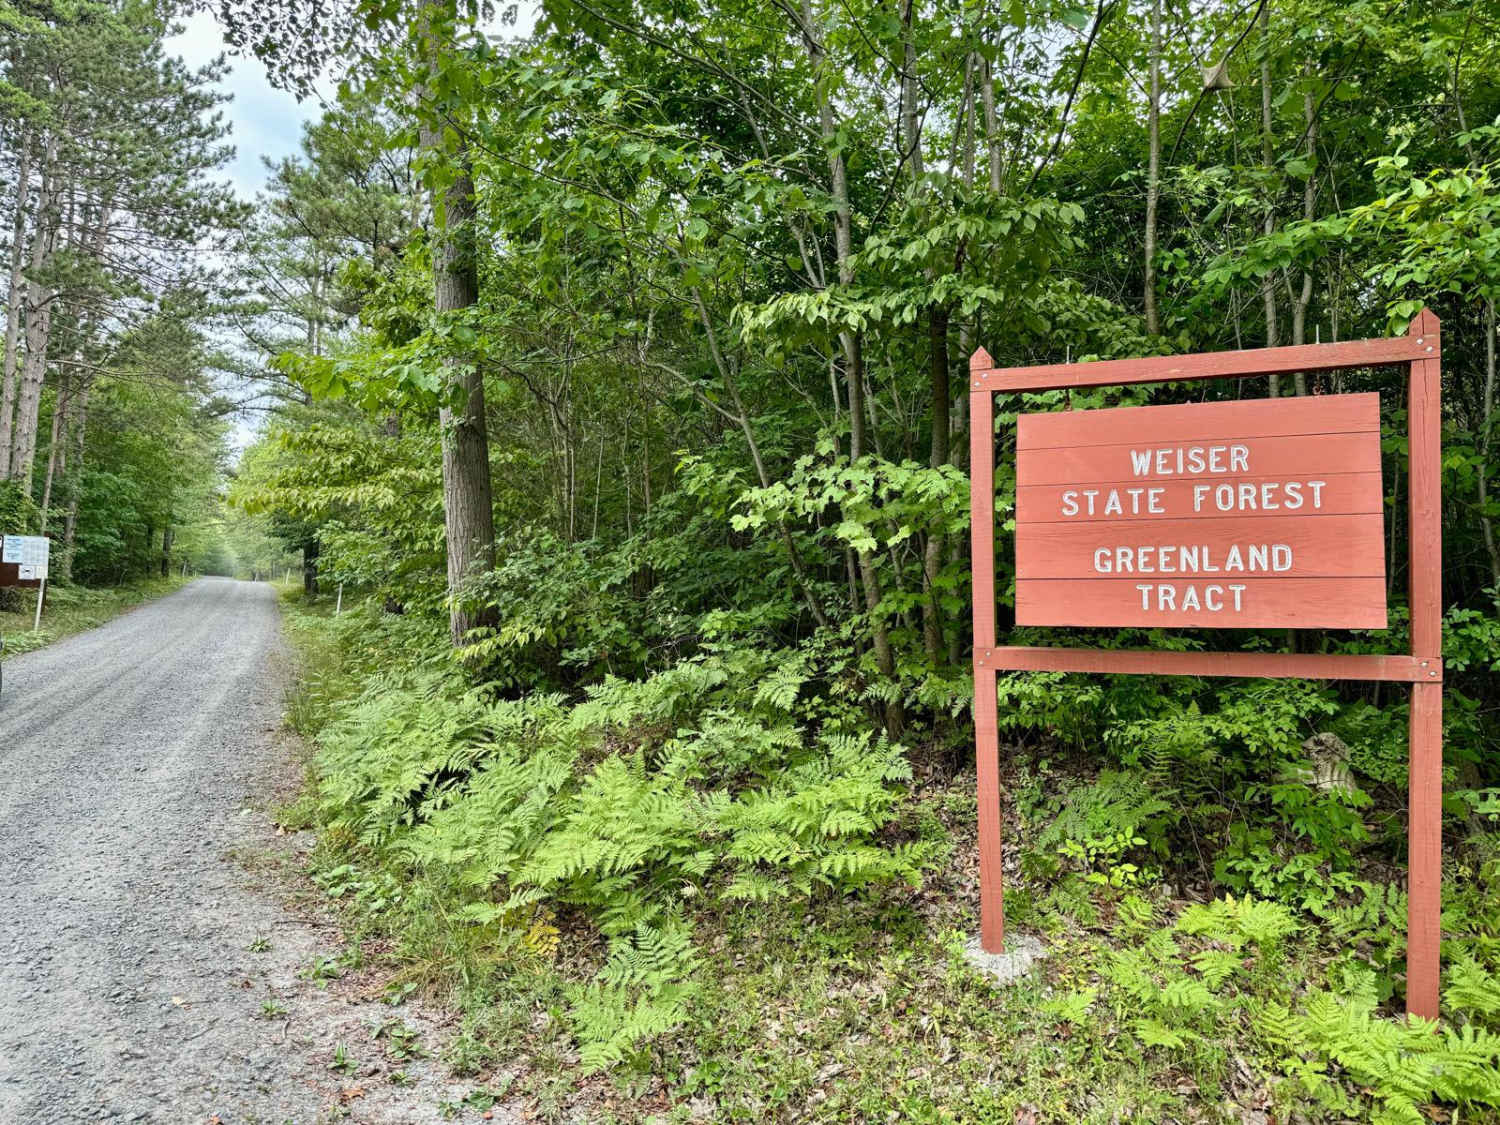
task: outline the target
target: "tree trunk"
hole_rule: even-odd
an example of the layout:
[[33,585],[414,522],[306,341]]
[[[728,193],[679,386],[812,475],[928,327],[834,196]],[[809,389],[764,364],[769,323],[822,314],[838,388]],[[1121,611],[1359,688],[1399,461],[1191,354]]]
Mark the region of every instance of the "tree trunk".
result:
[[[471,628],[488,623],[486,615],[472,611],[459,597],[465,579],[493,568],[495,543],[483,376],[469,357],[452,354],[446,358],[445,402],[440,411],[448,587],[450,598],[450,633],[453,645],[460,646]],[[471,307],[478,301],[478,277],[474,227],[475,204],[474,187],[466,142],[454,137],[446,122],[435,119],[436,109],[426,109],[419,130],[419,147],[453,164],[453,178],[432,201],[438,229],[433,251],[434,305],[439,318]],[[442,48],[428,31],[427,45],[435,67]]]
[[69,377],[65,371],[55,399],[51,427],[47,466],[42,497],[40,503],[40,534],[45,534],[50,514],[50,507],[55,477],[60,470],[60,461],[65,451],[65,422],[69,393]]
[[160,576],[164,578],[168,577],[171,569],[171,553],[175,535],[172,524],[168,523],[163,530],[162,547],[160,562]]
[[[949,361],[947,337],[949,317],[947,308],[935,306],[929,310],[929,348],[932,419],[929,464],[934,470],[949,463],[951,435]],[[923,561],[925,596],[922,602],[924,648],[932,667],[940,666],[944,652],[943,632],[936,584],[940,573],[945,539],[940,531],[929,535]]]
[[[845,161],[841,150],[837,146],[833,104],[827,81],[826,52],[815,28],[810,0],[802,0],[803,33],[817,91],[820,131],[828,162],[832,195],[836,258],[841,285],[853,284],[852,216]],[[866,410],[861,341],[857,333],[847,330],[840,332],[840,342],[844,351],[850,425],[850,463],[861,461],[866,445]],[[865,609],[869,619],[873,652],[880,674],[894,683],[895,675],[894,655],[886,626],[878,611],[883,594],[872,553],[860,550],[857,559]],[[904,707],[898,697],[885,706],[885,726],[891,737],[898,737],[905,725]]]
[[30,184],[32,137],[29,129],[23,131],[19,139],[18,168],[15,209],[12,226],[3,359],[3,374],[0,378],[0,480],[9,479],[17,387],[17,363],[23,292],[22,272],[26,227],[26,213]]
[[1497,364],[1496,351],[1496,311],[1494,298],[1486,300],[1485,314],[1486,336],[1486,361],[1480,441],[1480,456],[1477,470],[1478,496],[1482,533],[1489,560],[1493,586],[1500,590],[1500,551],[1497,547],[1493,524],[1488,512],[1488,489],[1487,476],[1494,418]]
[[51,261],[60,223],[56,162],[58,145],[54,139],[48,145],[31,252],[30,271],[33,276],[26,282],[25,337],[26,352],[20,373],[9,470],[10,479],[17,480],[25,492],[30,493],[33,477],[41,394],[46,369],[54,294],[35,279]]
[[[1304,185],[1302,218],[1305,223],[1311,223],[1315,217],[1316,203],[1316,177],[1312,169],[1316,147],[1316,127],[1315,104],[1311,88],[1312,66],[1309,62],[1304,68],[1304,120],[1306,136],[1305,154],[1309,165],[1309,173]],[[1314,289],[1313,269],[1310,265],[1302,270],[1300,290],[1292,304],[1292,343],[1299,345],[1306,343],[1306,320]],[[1308,390],[1306,373],[1299,371],[1294,374],[1295,394],[1305,396]]]
[[[1274,170],[1274,159],[1269,26],[1270,5],[1267,1],[1260,11],[1260,28],[1262,55],[1260,66],[1261,102],[1261,133],[1263,164],[1268,178]],[[1265,334],[1267,347],[1275,347],[1279,344],[1274,272],[1267,273],[1262,282],[1262,296],[1266,323]],[[1269,193],[1263,221],[1263,232],[1268,238],[1277,230],[1274,203]],[[1269,392],[1272,398],[1280,394],[1280,376],[1272,373],[1269,377]]]
[[1003,177],[1002,156],[1002,145],[998,127],[992,68],[991,62],[986,58],[983,63],[981,83],[981,95],[985,118],[985,127],[988,156],[989,183],[991,192],[996,195],[1002,194]]
[[[713,360],[734,406],[737,422],[744,437],[759,481],[763,489],[769,489],[772,483],[746,409],[738,389],[738,382],[718,343],[718,339],[701,288],[695,287],[693,291],[696,305]],[[827,628],[830,623],[818,600],[788,523],[783,519],[778,519],[778,525],[797,584],[810,613],[820,627]]]
[[1159,197],[1161,144],[1160,122],[1161,18],[1161,0],[1152,0],[1148,117],[1149,149],[1145,215],[1143,304],[1147,332],[1152,335],[1160,334],[1160,324],[1157,306],[1155,260],[1157,236],[1157,214]]
[[84,466],[85,441],[91,380],[85,378],[78,396],[76,420],[72,436],[73,451],[70,461],[68,513],[65,522],[61,574],[64,581],[71,579],[75,550],[75,538]]
[[306,597],[315,597],[319,593],[318,562],[320,551],[320,545],[314,537],[303,544],[302,552],[303,558],[303,592]]
[[902,26],[903,61],[900,78],[901,104],[902,158],[908,163],[914,185],[924,173],[920,116],[918,109],[918,85],[916,79],[916,53],[914,37],[914,0],[902,0],[901,12]]

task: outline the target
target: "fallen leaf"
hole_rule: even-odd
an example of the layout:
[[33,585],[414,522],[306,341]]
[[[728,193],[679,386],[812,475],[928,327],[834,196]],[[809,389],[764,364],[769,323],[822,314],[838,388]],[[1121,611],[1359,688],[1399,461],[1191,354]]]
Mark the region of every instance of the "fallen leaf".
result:
[[171,998],[171,1003],[176,1006],[183,1006],[186,1002],[185,998],[174,994]]
[[365,1096],[366,1092],[362,1086],[344,1086],[340,1092],[340,1099],[346,1103]]

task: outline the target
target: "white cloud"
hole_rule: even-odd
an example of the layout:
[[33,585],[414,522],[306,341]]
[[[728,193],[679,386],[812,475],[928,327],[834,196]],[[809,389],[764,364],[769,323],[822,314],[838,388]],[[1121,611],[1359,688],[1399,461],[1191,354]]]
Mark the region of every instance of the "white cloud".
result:
[[[232,68],[218,87],[234,99],[222,108],[232,127],[230,139],[237,152],[227,171],[240,197],[251,200],[267,179],[262,157],[278,160],[299,150],[302,122],[316,118],[318,106],[309,102],[299,103],[291,94],[270,85],[262,63],[252,58],[230,57]],[[167,52],[181,56],[191,67],[204,65],[226,50],[221,31],[212,14],[200,11],[187,18],[182,32],[166,41]]]

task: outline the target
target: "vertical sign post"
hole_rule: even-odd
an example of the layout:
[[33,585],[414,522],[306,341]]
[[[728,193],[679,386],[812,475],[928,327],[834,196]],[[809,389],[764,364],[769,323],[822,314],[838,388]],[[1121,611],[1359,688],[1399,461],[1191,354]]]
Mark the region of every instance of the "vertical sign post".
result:
[[[1424,309],[1403,337],[1242,351],[997,370],[982,348],[972,357],[970,384],[974,682],[982,946],[993,953],[1004,948],[997,683],[1002,670],[1399,681],[1411,684],[1407,1010],[1430,1019],[1438,1015],[1440,921],[1442,732],[1439,323]],[[1051,389],[1181,381],[1384,366],[1403,365],[1409,375],[1409,560],[1411,654],[1362,655],[1086,649],[997,645],[994,573],[994,395]],[[1387,627],[1377,395],[1364,394],[1019,416],[1017,425],[1016,622],[1023,625],[1375,629]]]

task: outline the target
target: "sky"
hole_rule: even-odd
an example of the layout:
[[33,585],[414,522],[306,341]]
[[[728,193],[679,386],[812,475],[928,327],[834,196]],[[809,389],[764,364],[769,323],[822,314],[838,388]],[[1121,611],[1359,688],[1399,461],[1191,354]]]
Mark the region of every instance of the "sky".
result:
[[[231,125],[229,140],[236,153],[223,174],[231,181],[238,196],[249,203],[264,186],[268,176],[263,157],[275,161],[299,151],[303,122],[315,119],[320,109],[315,101],[298,102],[291,94],[271,86],[263,66],[257,59],[229,55],[230,71],[218,87],[233,99],[219,108]],[[184,22],[182,33],[167,39],[166,50],[193,67],[204,66],[226,50],[220,28],[211,13],[199,11]],[[237,417],[229,441],[236,454],[243,451],[254,439],[263,419],[248,414]],[[243,351],[242,341],[224,338],[218,342],[231,352]],[[244,392],[244,385],[236,384],[228,388],[237,398]]]
[[[319,115],[317,103],[309,100],[299,104],[291,94],[271,87],[262,64],[256,59],[230,56],[232,69],[219,88],[233,95],[233,100],[221,108],[232,125],[230,140],[237,152],[227,172],[241,198],[251,201],[267,179],[262,157],[278,160],[299,150],[302,123]],[[212,14],[199,11],[185,21],[183,32],[167,41],[167,51],[180,56],[191,66],[203,66],[225,51],[222,34]]]

